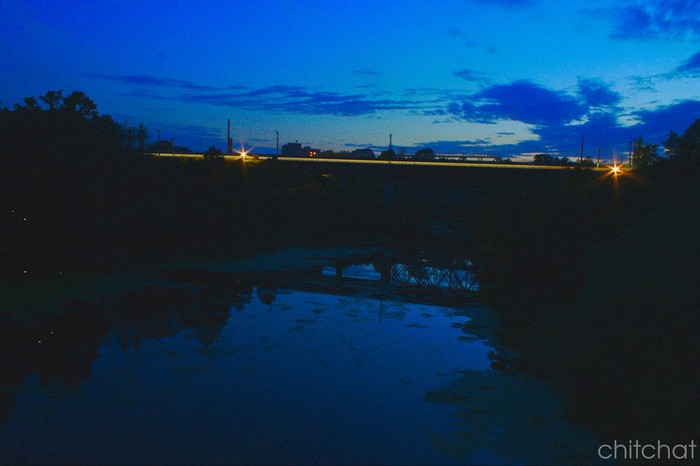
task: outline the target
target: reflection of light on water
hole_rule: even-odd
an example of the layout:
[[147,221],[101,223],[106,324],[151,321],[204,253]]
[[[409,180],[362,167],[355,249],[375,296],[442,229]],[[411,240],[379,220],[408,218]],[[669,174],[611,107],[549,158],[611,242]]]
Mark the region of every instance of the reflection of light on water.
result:
[[[350,278],[378,281],[381,277],[381,273],[377,271],[373,264],[363,264],[359,265],[351,265],[342,269],[342,278]],[[337,268],[333,266],[325,266],[322,271],[322,276],[337,276]]]
[[[147,463],[168,460],[191,463],[213,463],[228,458],[268,463],[305,463],[321,458],[330,463],[490,464],[515,463],[566,463],[587,435],[572,429],[560,413],[561,399],[533,378],[524,378],[508,367],[509,354],[496,344],[497,318],[487,309],[474,305],[447,308],[431,301],[435,290],[412,289],[405,300],[396,293],[365,293],[388,284],[396,267],[406,268],[408,286],[419,287],[417,277],[446,287],[444,272],[450,271],[465,284],[473,279],[467,261],[445,261],[442,270],[428,261],[347,265],[341,260],[325,268],[312,280],[302,279],[302,291],[284,279],[284,289],[271,276],[236,284],[220,295],[198,285],[186,285],[196,299],[181,307],[172,305],[184,295],[166,285],[125,298],[129,306],[147,303],[155,313],[121,323],[95,352],[97,358],[81,387],[60,400],[30,376],[9,417],[2,422],[3,434],[0,438],[0,464],[24,463],[11,455],[13,451],[32,452],[31,462],[51,462],[66,438],[81,440],[67,453],[83,462],[98,457],[114,462],[136,462],[130,451],[114,452],[114,445],[133,441],[133,419],[144,421],[137,446],[146,445],[137,461]],[[246,265],[251,269],[269,266],[269,257]],[[572,463],[589,463],[589,458],[576,456]],[[135,279],[126,277],[123,286],[131,288]],[[42,336],[41,347],[51,340]],[[51,432],[40,428],[51,424]]]
[[[429,265],[427,260],[423,260],[418,264],[394,263],[385,272],[389,275],[385,279],[392,284],[407,285],[434,288],[444,288],[456,290],[468,290],[473,291],[478,290],[478,285],[474,280],[473,274],[465,269],[433,266]],[[322,270],[321,275],[327,277],[334,277],[378,281],[382,280],[382,274],[374,264],[356,264],[340,268],[333,266],[325,266]],[[467,266],[472,264],[467,262]]]
[[478,286],[473,280],[472,274],[466,270],[453,268],[426,266],[418,266],[411,264],[393,264],[391,271],[391,279],[392,283],[438,288],[445,288],[461,290],[477,290]]

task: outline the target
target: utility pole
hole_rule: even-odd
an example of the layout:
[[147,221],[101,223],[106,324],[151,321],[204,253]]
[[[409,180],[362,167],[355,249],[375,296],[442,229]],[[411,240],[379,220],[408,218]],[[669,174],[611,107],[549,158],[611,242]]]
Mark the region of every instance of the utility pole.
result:
[[598,153],[597,158],[596,167],[599,167],[600,161],[600,154],[601,150],[602,149],[598,148]]
[[277,158],[279,155],[279,131],[275,130],[276,136],[276,154],[275,158]]
[[393,150],[393,146],[392,141],[393,134],[390,133],[390,140],[389,149],[390,151]]
[[584,138],[582,135],[581,147],[580,154],[579,163],[582,163],[584,150]]
[[228,119],[228,124],[227,143],[227,153],[228,155],[232,155],[233,151],[232,146],[232,139],[230,135],[230,119]]

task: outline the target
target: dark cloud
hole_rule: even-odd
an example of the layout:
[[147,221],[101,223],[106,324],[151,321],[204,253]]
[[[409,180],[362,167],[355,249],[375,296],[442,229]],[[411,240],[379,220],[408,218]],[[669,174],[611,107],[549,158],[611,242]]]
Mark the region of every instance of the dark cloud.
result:
[[676,73],[685,74],[693,74],[700,73],[700,51],[692,56],[676,69]]
[[580,79],[578,87],[578,93],[582,98],[583,102],[590,107],[613,107],[621,101],[621,95],[618,93],[609,89],[605,84],[597,80],[585,79]]
[[467,81],[479,83],[486,83],[488,80],[483,73],[474,70],[468,69],[464,69],[453,72],[454,76],[461,78]]
[[375,72],[377,71],[365,70],[353,70],[352,72],[355,74],[366,75],[373,76],[377,76],[381,73]]
[[695,0],[653,0],[642,3],[636,2],[627,2],[602,11],[613,18],[614,27],[610,37],[618,39],[680,39],[700,36],[700,3]]
[[647,91],[656,92],[655,83],[653,77],[648,77],[636,75],[629,78],[631,80],[635,90],[638,91]]
[[315,115],[363,116],[386,110],[420,110],[433,107],[435,104],[428,101],[403,99],[378,99],[368,94],[343,94],[335,92],[316,91],[302,86],[295,86],[275,85],[243,92],[189,93],[173,96],[168,96],[140,91],[134,91],[130,95],[159,100],[167,100],[191,103],[205,104],[245,109],[275,112],[286,112]]
[[129,84],[160,87],[168,87],[195,90],[217,90],[216,87],[195,84],[191,82],[183,80],[167,78],[161,78],[145,75],[116,75],[94,74],[92,77]]
[[586,108],[573,97],[563,92],[553,91],[528,81],[518,81],[508,84],[490,86],[462,102],[450,104],[449,110],[466,121],[486,123],[491,123],[501,119],[513,120],[535,125],[543,125],[548,126],[570,122],[583,116],[586,112]]
[[[637,137],[642,136],[646,142],[660,145],[670,131],[681,133],[700,116],[700,101],[682,101],[677,103],[651,110],[641,110],[633,112],[632,116],[638,120],[637,124],[630,126],[624,126],[619,123],[615,114],[608,112],[601,112],[590,115],[585,123],[580,125],[559,125],[548,127],[537,127],[532,132],[540,137],[538,147],[555,147],[565,155],[577,154],[580,149],[581,138],[585,137],[586,154],[595,155],[599,147],[605,157],[613,153],[626,154],[629,142]],[[534,146],[528,142],[530,147]]]
[[[321,91],[303,86],[276,85],[252,89],[218,89],[175,80],[139,76],[119,79],[136,87],[129,95],[160,101],[204,104],[241,109],[310,115],[327,115],[371,117],[381,111],[398,110],[410,114],[439,116],[439,122],[465,121],[496,124],[499,120],[511,120],[531,125],[531,131],[536,138],[515,144],[499,145],[485,139],[425,143],[440,152],[463,152],[497,154],[504,156],[533,152],[550,152],[576,158],[580,149],[581,137],[585,137],[586,154],[594,154],[599,146],[605,158],[614,152],[625,154],[630,140],[641,135],[648,142],[660,144],[671,129],[681,134],[700,114],[700,101],[688,100],[650,110],[634,111],[628,114],[638,123],[632,126],[622,125],[617,118],[621,96],[599,80],[581,79],[574,94],[550,89],[528,81],[517,81],[506,84],[492,85],[470,94],[461,91],[426,88],[409,89],[400,96],[358,92],[348,93]],[[203,129],[198,127],[185,128],[178,128],[179,134],[203,134]],[[695,58],[691,57],[683,66],[690,70],[696,69]],[[499,134],[514,135],[507,131]],[[165,88],[178,88],[174,92]]]
[[659,143],[668,135],[669,131],[674,131],[678,133],[682,133],[695,121],[700,118],[700,101],[694,100],[684,100],[673,104],[665,106],[652,110],[640,110],[632,114],[640,120],[640,128],[645,138],[652,142]]
[[700,101],[684,101],[651,110],[638,110],[628,115],[638,122],[631,126],[621,124],[618,120],[619,106],[621,96],[599,80],[581,79],[575,96],[562,92],[545,88],[527,81],[518,81],[508,84],[491,86],[476,93],[451,102],[447,107],[447,112],[464,121],[483,123],[495,123],[499,120],[512,120],[532,125],[532,133],[536,139],[508,145],[488,144],[470,147],[469,152],[498,153],[504,156],[532,152],[553,152],[572,157],[579,156],[581,137],[585,138],[586,154],[594,156],[600,147],[604,158],[610,158],[613,153],[625,154],[630,140],[642,135],[648,142],[660,144],[671,130],[681,132],[700,116]]
[[413,148],[419,148],[428,147],[433,149],[436,153],[441,154],[477,153],[489,153],[494,154],[491,150],[492,146],[488,140],[480,139],[475,140],[437,141],[431,141],[417,142],[413,144]]

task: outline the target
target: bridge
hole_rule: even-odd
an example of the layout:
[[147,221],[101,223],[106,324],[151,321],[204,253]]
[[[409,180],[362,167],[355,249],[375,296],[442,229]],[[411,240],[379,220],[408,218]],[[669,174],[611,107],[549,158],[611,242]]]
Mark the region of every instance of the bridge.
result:
[[[495,169],[518,170],[557,171],[572,171],[579,167],[572,165],[536,165],[532,163],[498,161],[495,156],[462,156],[461,161],[440,160],[432,161],[359,159],[304,157],[287,157],[251,154],[244,153],[235,155],[222,155],[221,159],[243,161],[247,163],[253,163],[272,160],[287,164],[324,164],[328,166],[332,165],[386,167],[390,166],[401,167],[434,167],[468,169]],[[148,155],[159,157],[172,157],[202,159],[206,156],[200,154],[149,153]],[[611,172],[612,167],[606,165],[589,167],[585,169],[597,172]],[[617,171],[627,171],[628,167],[618,166]],[[490,158],[492,161],[483,161],[484,158]],[[476,158],[476,161],[467,161]]]
[[400,295],[411,302],[415,291],[421,295],[428,291],[433,298],[466,298],[480,289],[474,277],[474,266],[469,260],[416,260],[415,258],[403,260],[399,258],[389,259],[385,257],[372,260],[365,264],[338,262],[323,268],[320,274],[306,276],[298,281],[294,288],[303,291],[341,295],[383,297],[394,295]]

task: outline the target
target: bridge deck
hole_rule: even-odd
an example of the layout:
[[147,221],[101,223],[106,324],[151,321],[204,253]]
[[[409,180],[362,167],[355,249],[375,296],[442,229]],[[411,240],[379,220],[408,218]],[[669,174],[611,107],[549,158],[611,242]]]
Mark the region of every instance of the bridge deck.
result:
[[[476,162],[419,161],[399,160],[343,159],[301,157],[278,157],[278,162],[289,163],[309,163],[316,164],[320,163],[333,164],[360,164],[376,166],[409,166],[432,167],[474,168],[489,169],[510,169],[533,170],[568,171],[575,170],[576,166],[544,165],[535,165],[530,163]],[[251,163],[275,159],[275,156],[264,155],[252,156],[228,155],[222,157],[227,160],[244,160]],[[160,157],[203,158],[203,154],[148,153],[153,156]],[[611,167],[605,166],[587,168],[592,171],[603,172],[609,172]]]

